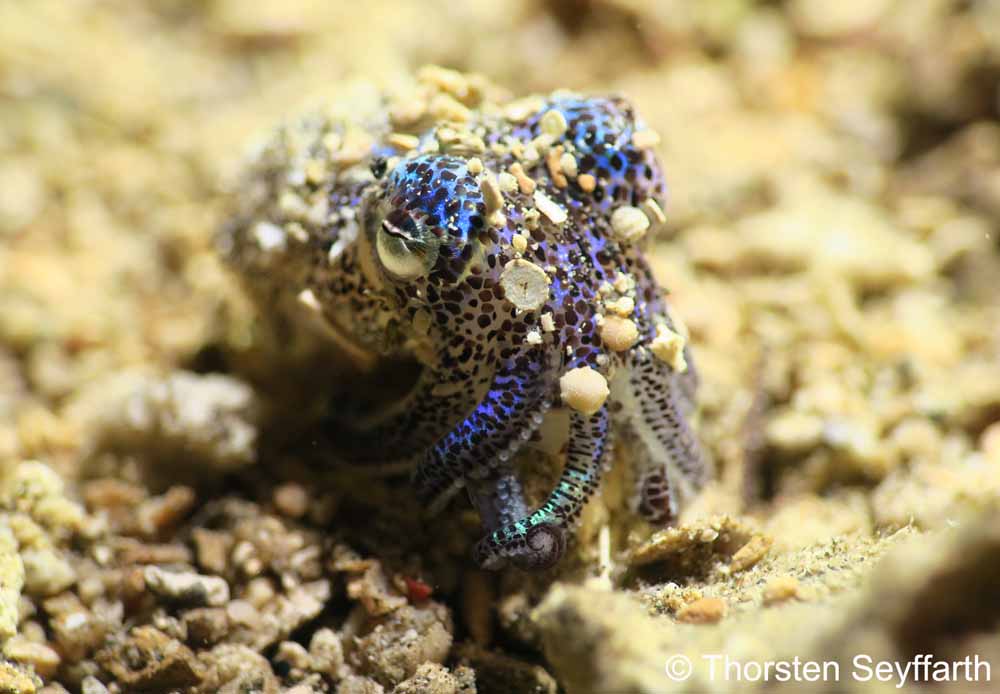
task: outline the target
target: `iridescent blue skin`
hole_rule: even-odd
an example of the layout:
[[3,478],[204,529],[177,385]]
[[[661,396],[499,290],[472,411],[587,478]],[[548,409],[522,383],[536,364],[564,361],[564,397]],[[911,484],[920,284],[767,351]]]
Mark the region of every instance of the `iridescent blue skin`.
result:
[[[635,147],[631,137],[639,127],[630,106],[620,99],[563,97],[549,99],[543,109],[523,123],[510,123],[496,116],[477,116],[470,129],[480,133],[488,148],[474,154],[397,152],[382,139],[371,152],[374,180],[334,185],[330,209],[355,208],[361,232],[331,265],[319,262],[308,280],[331,324],[372,350],[418,353],[424,371],[410,394],[388,412],[348,421],[353,457],[378,464],[395,460],[401,451],[416,452],[414,484],[421,498],[435,508],[464,486],[487,531],[473,552],[482,567],[546,568],[560,560],[584,505],[598,489],[614,428],[632,429],[638,444],[636,509],[652,521],[665,522],[676,516],[678,499],[697,491],[710,475],[689,424],[697,381],[690,355],[682,373],[654,356],[649,348],[660,324],[672,327],[663,292],[652,275],[638,245],[617,241],[609,220],[616,206],[640,206],[649,198],[663,205],[664,184],[653,152]],[[560,406],[559,377],[577,366],[593,368],[612,382],[612,394],[594,415],[572,411],[564,470],[548,498],[536,509],[528,508],[512,460],[552,407]],[[561,186],[542,159],[522,167],[540,190],[569,213],[565,223],[555,224],[543,214],[533,222],[534,197],[520,190],[504,193],[503,218],[490,217],[479,178],[468,170],[473,155],[495,176],[518,161],[509,145],[529,142],[541,133],[540,120],[551,108],[561,112],[569,128],[554,141],[576,157],[579,173],[595,176],[596,187],[588,192],[573,175]],[[638,343],[618,353],[603,346],[599,326],[608,284],[621,286],[624,275],[633,284]],[[520,311],[505,297],[500,278],[506,263],[519,257],[547,270],[550,281],[548,301],[538,310]],[[402,276],[386,265],[377,244],[416,233],[432,234],[437,255],[424,274]],[[343,225],[332,224],[319,246],[325,251],[343,234]],[[527,237],[529,246],[521,255],[512,243],[515,233]]]

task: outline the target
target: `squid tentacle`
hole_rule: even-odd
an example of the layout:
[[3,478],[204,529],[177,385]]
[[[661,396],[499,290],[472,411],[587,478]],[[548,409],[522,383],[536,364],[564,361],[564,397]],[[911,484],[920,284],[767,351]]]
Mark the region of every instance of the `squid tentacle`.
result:
[[565,552],[569,532],[587,502],[597,490],[603,470],[603,462],[609,450],[609,417],[607,405],[603,405],[595,414],[589,416],[574,412],[571,418],[570,431],[565,464],[561,477],[545,502],[537,509],[528,515],[493,531],[479,542],[473,553],[477,563],[485,568],[495,569],[510,563],[524,569],[536,570],[550,567],[560,560]]
[[[503,503],[522,504],[519,485],[514,477],[511,461],[515,453],[542,423],[549,380],[544,354],[536,352],[527,352],[508,360],[496,374],[490,387],[483,398],[459,424],[455,426],[419,460],[413,479],[418,495],[431,505],[433,513],[463,484],[472,483],[472,499],[484,514],[484,523],[491,517],[499,518],[508,511],[491,508]],[[500,489],[510,494],[509,499],[498,493]]]
[[413,466],[416,451],[427,450],[446,433],[453,424],[475,406],[481,393],[469,385],[485,377],[477,373],[464,375],[462,379],[463,387],[441,394],[441,384],[447,382],[441,370],[428,368],[420,376],[408,395],[403,400],[387,410],[365,417],[339,417],[328,422],[327,431],[342,442],[341,449],[348,462],[355,464],[390,467]]
[[678,497],[689,497],[704,485],[710,474],[710,467],[704,457],[697,439],[685,415],[681,404],[684,400],[682,380],[672,369],[647,351],[642,351],[634,357],[629,369],[629,393],[625,395],[626,406],[632,413],[630,424],[649,453],[638,476],[640,511],[649,521],[666,522],[676,517]]

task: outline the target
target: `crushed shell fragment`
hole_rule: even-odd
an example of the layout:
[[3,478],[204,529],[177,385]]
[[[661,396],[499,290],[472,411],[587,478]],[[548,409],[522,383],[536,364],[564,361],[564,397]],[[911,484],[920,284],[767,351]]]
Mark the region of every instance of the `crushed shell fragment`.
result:
[[685,338],[672,330],[664,324],[659,324],[657,328],[657,335],[649,346],[655,356],[669,365],[675,371],[682,373],[687,372],[687,364],[684,354]]
[[541,191],[537,189],[534,194],[534,201],[538,210],[552,222],[557,225],[562,224],[567,220],[567,214],[564,209]]
[[505,265],[500,278],[500,284],[504,291],[506,298],[518,309],[524,311],[532,311],[542,307],[549,298],[549,279],[544,270],[534,263],[521,259],[514,259]]

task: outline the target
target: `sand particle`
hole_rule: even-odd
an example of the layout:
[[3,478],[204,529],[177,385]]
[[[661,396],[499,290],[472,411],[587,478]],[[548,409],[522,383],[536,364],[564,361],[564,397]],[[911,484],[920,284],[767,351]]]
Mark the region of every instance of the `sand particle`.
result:
[[566,176],[575,178],[578,174],[578,165],[575,157],[570,152],[563,152],[560,157],[559,160],[560,169]]
[[444,93],[440,93],[433,97],[429,105],[429,109],[432,115],[439,120],[463,123],[469,121],[472,116],[470,109],[452,97]]
[[638,339],[638,329],[632,320],[616,316],[606,316],[600,326],[601,339],[606,346],[613,351],[620,352],[626,351],[634,345]]
[[641,209],[645,212],[652,222],[656,224],[664,224],[666,221],[666,217],[662,209],[655,199],[651,198],[648,198],[640,204]]
[[650,225],[649,219],[641,209],[633,206],[622,206],[614,210],[611,219],[612,230],[616,239],[623,243],[635,243],[644,236]]
[[386,138],[387,143],[396,148],[403,151],[408,151],[416,149],[420,143],[419,138],[413,135],[402,133],[391,133]]
[[549,150],[546,156],[546,165],[553,183],[560,188],[564,188],[569,184],[566,176],[561,169],[561,156],[563,152],[563,148],[561,145]]
[[610,392],[606,378],[602,374],[590,367],[580,367],[570,370],[560,378],[561,397],[564,404],[585,415],[593,415],[602,407]]
[[565,210],[541,191],[537,189],[534,194],[534,199],[535,205],[539,211],[555,224],[560,225],[566,222],[567,218],[567,214]]
[[496,179],[491,172],[486,172],[479,180],[481,190],[486,208],[487,214],[491,215],[495,212],[502,209],[504,201],[503,197]]
[[779,576],[769,580],[765,586],[763,592],[763,601],[765,605],[771,605],[787,601],[798,597],[799,591],[799,582],[794,576]]
[[615,300],[605,302],[605,306],[607,310],[616,315],[622,317],[629,317],[633,312],[635,308],[635,302],[633,298],[627,296],[623,296]]
[[510,194],[518,189],[518,181],[513,175],[507,172],[501,172],[498,177],[498,183],[502,192],[506,194]]
[[685,339],[665,325],[661,324],[657,326],[657,334],[650,346],[655,356],[669,365],[674,370],[680,373],[687,372],[687,363],[684,355]]
[[694,624],[710,624],[719,622],[726,614],[726,604],[722,599],[711,597],[703,597],[681,608],[677,614],[678,621]]
[[544,100],[540,97],[536,96],[532,96],[510,102],[504,109],[504,114],[507,119],[512,122],[517,123],[523,122],[539,111],[544,105]]
[[516,178],[519,187],[522,193],[529,195],[535,191],[536,185],[534,180],[527,176],[522,166],[519,162],[514,162],[509,168],[510,173]]
[[549,109],[541,118],[539,123],[542,133],[547,134],[555,138],[561,137],[566,132],[568,125],[564,116],[558,109]]

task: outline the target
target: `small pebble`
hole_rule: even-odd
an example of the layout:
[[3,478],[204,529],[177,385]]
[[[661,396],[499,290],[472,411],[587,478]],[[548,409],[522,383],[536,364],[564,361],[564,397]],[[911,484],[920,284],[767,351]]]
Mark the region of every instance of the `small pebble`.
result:
[[33,666],[34,670],[42,677],[48,679],[55,673],[61,662],[60,654],[44,643],[35,643],[27,640],[22,637],[14,637],[5,644],[3,650],[4,655],[11,660]]
[[546,165],[553,183],[559,188],[565,188],[568,184],[568,180],[561,167],[561,156],[563,149],[562,145],[550,150],[546,156]]
[[656,357],[668,364],[671,368],[679,373],[687,372],[687,364],[684,354],[685,341],[683,337],[661,323],[657,328],[657,335],[649,346]]
[[464,123],[470,120],[472,116],[470,109],[449,95],[445,94],[438,94],[431,99],[429,106],[429,110],[435,119],[444,121],[448,121],[460,123]]
[[772,544],[772,539],[761,535],[756,535],[733,554],[730,566],[731,571],[736,572],[743,571],[757,564],[768,552]]
[[233,539],[228,535],[222,532],[199,527],[192,530],[192,537],[199,566],[212,573],[220,574],[224,572],[228,564],[228,555]]
[[81,682],[81,690],[82,694],[108,694],[108,689],[95,676],[88,676]]
[[639,336],[637,327],[632,320],[613,315],[605,317],[600,327],[600,334],[603,342],[611,351],[620,352],[628,350],[637,342]]
[[526,195],[530,195],[535,192],[536,185],[535,181],[525,174],[523,167],[518,161],[509,166],[509,171],[516,179],[521,192]]
[[524,222],[526,227],[530,230],[538,229],[541,216],[537,209],[530,208],[524,212]]
[[662,209],[655,199],[651,198],[648,198],[640,204],[640,208],[643,210],[653,223],[658,224],[664,224],[666,221],[666,217]]
[[535,143],[530,144],[521,151],[521,158],[529,167],[529,168],[539,161],[541,157],[541,154],[538,147]]
[[630,297],[625,296],[614,300],[605,302],[605,306],[608,311],[621,317],[627,317],[631,316],[635,308],[635,301]]
[[577,367],[570,370],[560,378],[560,385],[561,397],[564,404],[581,413],[589,416],[594,414],[602,407],[610,393],[607,381],[604,375],[590,367]]
[[469,93],[469,77],[461,72],[436,65],[423,65],[416,73],[419,82],[433,86],[436,90],[448,93],[460,99],[466,99]]
[[578,165],[575,157],[570,152],[564,152],[559,159],[560,168],[565,175],[572,178],[576,178],[578,174]]
[[147,499],[140,504],[136,512],[136,516],[142,532],[151,538],[171,530],[193,508],[196,498],[194,490],[185,486],[173,486],[162,495]]
[[577,178],[577,183],[584,192],[593,192],[596,188],[596,178],[590,174],[580,174]]
[[306,648],[297,642],[291,641],[282,641],[278,646],[276,655],[276,659],[286,663],[293,667],[304,670],[309,668],[311,664],[311,659],[309,653]]
[[344,661],[343,646],[340,638],[331,628],[320,628],[313,635],[310,641],[309,652],[312,661],[311,667],[314,671],[334,676],[338,675],[340,669],[344,667]]
[[36,684],[37,679],[16,666],[12,663],[4,661],[0,661],[0,691],[21,694],[34,694],[38,691]]
[[420,144],[419,138],[413,135],[400,133],[391,133],[386,138],[386,142],[390,145],[396,148],[405,151],[415,150]]
[[158,595],[183,603],[199,605],[218,606],[224,605],[229,601],[230,595],[228,583],[222,577],[203,575],[188,571],[174,572],[164,570],[157,566],[146,566],[143,575],[147,588]]
[[57,594],[69,587],[77,580],[77,574],[74,565],[67,560],[62,553],[50,547],[34,548],[30,547],[21,550],[20,555],[24,573],[24,591],[30,594],[44,596]]
[[617,272],[614,282],[614,289],[620,293],[626,293],[635,286],[634,278],[622,272]]
[[798,597],[799,589],[799,582],[795,577],[787,576],[783,576],[770,579],[765,586],[763,593],[763,601],[765,605],[770,605],[780,603]]
[[506,194],[510,194],[518,190],[518,182],[516,177],[510,173],[506,172],[501,172],[498,177],[498,183],[501,191]]
[[504,200],[496,178],[489,172],[479,178],[480,187],[486,208],[487,214],[491,214],[503,208]]
[[270,579],[266,577],[256,577],[248,582],[244,591],[243,598],[254,606],[259,607],[263,606],[275,597],[275,589]]
[[523,253],[527,250],[528,244],[527,238],[521,234],[514,234],[511,241],[511,244],[514,250],[518,253]]
[[614,210],[611,217],[611,224],[613,233],[616,239],[623,243],[634,243],[642,239],[650,225],[649,219],[643,211],[637,207],[631,206],[622,206]]
[[225,608],[219,607],[211,608],[196,608],[183,613],[183,623],[186,630],[188,644],[194,647],[205,647],[214,645],[223,639],[229,632],[229,620]]
[[711,624],[719,622],[726,615],[726,604],[721,598],[703,597],[682,607],[677,614],[678,621],[693,624]]
[[506,119],[514,123],[519,123],[526,120],[543,108],[545,102],[541,97],[535,96],[531,96],[513,101],[507,104],[504,109],[504,115]]
[[285,516],[293,518],[300,518],[308,511],[310,500],[309,494],[302,485],[295,483],[287,483],[275,488],[273,495],[273,501],[277,510]]
[[253,627],[257,625],[260,616],[258,610],[251,604],[244,600],[233,600],[225,607],[228,618],[235,624]]
[[566,211],[559,205],[548,197],[541,190],[536,190],[534,194],[534,203],[539,211],[555,224],[560,225],[566,222],[568,217]]
[[546,112],[539,121],[539,125],[542,132],[556,138],[560,137],[566,132],[568,125],[564,116],[559,110],[553,108]]

